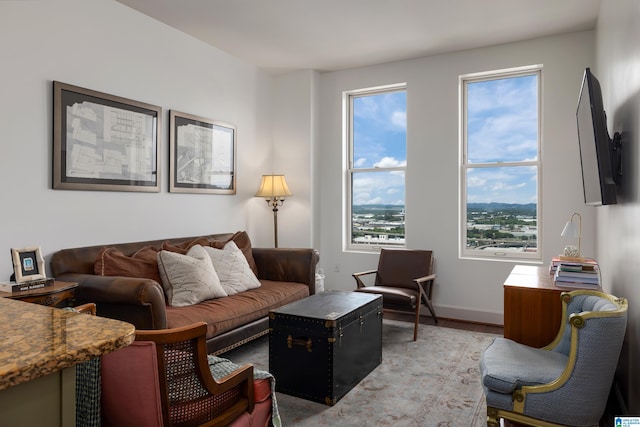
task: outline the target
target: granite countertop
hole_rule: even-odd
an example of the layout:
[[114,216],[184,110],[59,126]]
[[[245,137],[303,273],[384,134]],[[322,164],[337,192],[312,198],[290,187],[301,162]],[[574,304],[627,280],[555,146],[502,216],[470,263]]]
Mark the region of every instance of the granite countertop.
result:
[[32,380],[127,346],[132,343],[136,335],[134,326],[126,322],[4,298],[0,298],[0,380],[0,390]]

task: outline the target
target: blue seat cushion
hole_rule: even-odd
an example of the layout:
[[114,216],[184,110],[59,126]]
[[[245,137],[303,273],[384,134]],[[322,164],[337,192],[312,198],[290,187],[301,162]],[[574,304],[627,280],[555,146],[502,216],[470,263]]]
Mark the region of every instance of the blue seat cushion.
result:
[[537,385],[549,383],[560,376],[568,363],[568,357],[561,353],[529,347],[504,338],[496,338],[493,342],[484,352],[480,362],[482,384],[489,389],[501,393],[512,393],[517,387]]

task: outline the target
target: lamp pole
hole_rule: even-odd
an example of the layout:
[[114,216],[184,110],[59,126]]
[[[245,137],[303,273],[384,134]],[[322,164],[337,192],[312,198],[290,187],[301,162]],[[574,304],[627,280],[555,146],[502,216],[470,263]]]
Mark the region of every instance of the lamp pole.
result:
[[278,249],[278,223],[277,219],[278,207],[283,205],[285,199],[279,199],[275,198],[267,199],[266,201],[269,207],[272,207],[274,218],[274,247]]
[[575,212],[570,216],[570,221],[573,222],[574,215],[578,217],[579,230],[578,228],[578,257],[581,257],[581,216],[579,213]]

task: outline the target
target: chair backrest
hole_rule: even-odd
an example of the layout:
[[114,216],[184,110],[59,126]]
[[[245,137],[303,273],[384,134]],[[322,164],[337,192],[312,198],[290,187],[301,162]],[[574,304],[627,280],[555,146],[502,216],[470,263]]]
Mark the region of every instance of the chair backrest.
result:
[[386,249],[381,249],[375,283],[376,286],[388,286],[415,289],[416,285],[414,279],[432,274],[433,266],[433,262],[432,251],[428,250],[400,249]]
[[[547,348],[553,351],[562,353],[568,356],[570,351],[572,335],[573,331],[572,327],[572,320],[576,316],[583,314],[581,318],[589,317],[624,317],[624,324],[626,329],[626,301],[598,291],[578,290],[577,291],[565,292],[561,295],[563,309],[562,316],[562,323],[560,329],[556,338]],[[624,335],[624,328],[621,333]]]
[[163,420],[155,343],[148,341],[135,341],[130,345],[117,351],[102,356],[101,394],[102,420],[102,427],[158,427],[163,425]]

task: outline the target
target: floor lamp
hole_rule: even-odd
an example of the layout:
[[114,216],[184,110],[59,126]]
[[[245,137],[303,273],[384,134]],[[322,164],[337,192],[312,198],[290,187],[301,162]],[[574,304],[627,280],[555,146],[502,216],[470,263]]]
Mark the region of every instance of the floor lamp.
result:
[[278,248],[278,236],[277,219],[278,207],[283,205],[285,198],[292,195],[287,185],[284,175],[270,174],[272,175],[263,175],[259,190],[256,194],[256,197],[264,197],[269,207],[272,207],[274,218],[274,247]]

